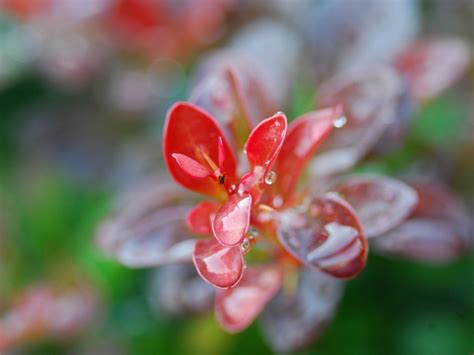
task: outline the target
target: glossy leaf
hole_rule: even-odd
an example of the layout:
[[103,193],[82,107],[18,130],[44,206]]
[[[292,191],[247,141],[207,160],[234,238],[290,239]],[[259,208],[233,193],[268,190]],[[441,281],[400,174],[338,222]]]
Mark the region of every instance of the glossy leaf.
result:
[[278,176],[277,183],[280,192],[283,196],[288,197],[294,189],[302,172],[308,161],[322,142],[323,142],[333,129],[335,120],[341,116],[342,110],[341,105],[310,112],[298,118],[289,125],[288,132],[280,153],[275,164],[275,170]]
[[463,238],[456,229],[454,225],[442,220],[431,218],[415,217],[405,222],[401,225],[383,236],[374,239],[371,245],[375,251],[382,254],[411,260],[420,262],[441,263],[449,262],[454,260],[466,251],[466,244]]
[[170,173],[176,181],[185,187],[193,191],[221,198],[227,194],[224,184],[220,184],[214,176],[204,177],[204,171],[189,159],[194,161],[214,172],[218,165],[219,159],[219,140],[222,139],[223,151],[225,155],[223,166],[226,179],[229,183],[235,178],[236,163],[234,155],[227,142],[222,131],[214,119],[204,111],[190,103],[180,102],[172,106],[168,112],[163,134],[163,153],[166,164]]
[[163,311],[175,315],[187,315],[190,313],[201,313],[212,309],[215,292],[215,288],[208,284],[197,275],[195,269],[192,264],[177,264],[175,265],[169,265],[161,267],[154,272],[150,281],[150,289],[149,298],[152,306],[159,314]]
[[467,69],[470,61],[470,51],[468,43],[459,38],[451,38],[447,37],[420,41],[414,44],[399,55],[395,60],[395,67],[408,79],[411,93],[417,100],[422,101],[428,100],[435,97],[458,80]]
[[278,225],[277,233],[280,241],[287,250],[302,262],[318,269],[337,278],[350,278],[356,276],[365,266],[368,250],[367,241],[356,213],[347,202],[336,196],[326,195],[313,199],[307,211],[303,213],[290,211],[282,213]]
[[[150,267],[175,262],[191,261],[194,241],[189,239],[190,234],[185,225],[185,216],[191,208],[191,197],[184,191],[166,183],[157,184],[155,178],[150,186],[141,184],[137,187],[132,189],[118,204],[118,211],[111,217],[101,224],[98,230],[96,239],[99,246],[106,254],[115,258],[120,262],[130,267]],[[184,203],[185,199],[189,199],[189,203]]]
[[263,179],[264,175],[268,172],[271,166],[281,149],[286,135],[287,127],[287,120],[285,114],[279,113],[264,120],[257,125],[251,133],[248,139],[245,147],[248,160],[250,164],[250,170],[255,175],[257,180]]
[[361,221],[363,228],[367,238],[375,237],[380,235],[395,227],[401,223],[409,216],[416,206],[418,202],[417,192],[409,186],[397,180],[387,177],[372,175],[353,175],[344,179],[339,183],[333,186],[333,190],[338,192],[353,207]]
[[212,226],[211,219],[219,207],[217,203],[207,201],[203,201],[197,205],[187,214],[186,219],[186,223],[189,229],[193,233],[203,235],[212,235]]
[[297,289],[292,292],[280,292],[268,305],[262,314],[261,323],[264,335],[267,341],[275,351],[284,353],[299,350],[308,345],[323,332],[333,317],[342,295],[343,283],[314,269],[303,268],[300,272]]
[[149,215],[146,219],[122,231],[124,235],[123,238],[114,250],[114,254],[118,261],[127,266],[132,267],[145,267],[156,266],[170,263],[179,262],[190,261],[195,240],[191,239],[186,229],[184,221],[184,217],[188,212],[191,207],[185,206],[164,208]]
[[333,79],[322,86],[319,98],[320,105],[328,106],[342,104],[345,116],[347,120],[346,124],[342,127],[333,131],[331,135],[323,144],[311,164],[311,171],[314,177],[328,176],[342,172],[351,167],[373,148],[389,125],[395,122],[399,99],[404,92],[403,82],[397,73],[389,67],[383,66],[375,66],[369,70],[350,73],[343,73]]
[[245,267],[243,257],[239,247],[227,247],[223,246],[213,239],[208,239],[204,240],[199,240],[196,242],[193,254],[193,261],[198,273],[205,281],[218,288],[227,288],[235,286],[243,276],[244,268]]
[[227,290],[218,290],[215,302],[215,308],[217,319],[224,329],[231,333],[238,332],[246,328],[260,313],[265,306],[280,288],[282,281],[282,273],[280,269],[272,265],[266,265],[249,268],[246,272],[240,283],[235,287]]
[[247,194],[242,195],[235,193],[229,197],[228,201],[223,204],[216,213],[212,226],[214,236],[223,246],[235,246],[241,243],[249,227],[252,202],[251,196]]

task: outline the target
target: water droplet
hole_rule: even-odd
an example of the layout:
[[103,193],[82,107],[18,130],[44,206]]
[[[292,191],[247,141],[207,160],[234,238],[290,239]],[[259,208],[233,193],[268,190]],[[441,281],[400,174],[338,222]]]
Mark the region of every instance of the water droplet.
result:
[[248,238],[249,240],[253,240],[254,238],[258,236],[258,230],[254,227],[250,227],[250,228],[248,232]]
[[282,197],[277,195],[277,196],[274,197],[272,202],[274,207],[278,208],[282,206],[283,205],[283,201]]
[[266,184],[271,185],[275,182],[277,178],[277,174],[273,171],[269,171],[265,176],[264,180]]
[[250,249],[251,244],[249,238],[244,238],[240,246],[240,249],[243,254],[246,254]]
[[235,192],[237,188],[235,184],[233,184],[229,186],[228,192],[231,194]]
[[326,196],[334,198],[341,198],[341,196],[338,192],[334,191],[330,191],[326,193]]
[[333,124],[335,128],[341,128],[347,123],[347,119],[346,116],[342,115],[340,117],[335,120]]
[[281,111],[278,111],[274,114],[277,115],[283,115],[285,114]]

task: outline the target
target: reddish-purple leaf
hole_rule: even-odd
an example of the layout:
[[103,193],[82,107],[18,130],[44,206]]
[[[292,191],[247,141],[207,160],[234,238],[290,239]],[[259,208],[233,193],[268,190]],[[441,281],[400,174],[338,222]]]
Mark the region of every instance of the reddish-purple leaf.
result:
[[278,113],[273,116],[264,120],[257,125],[251,133],[248,139],[245,147],[248,160],[250,164],[250,170],[257,178],[257,180],[263,179],[264,175],[268,172],[274,160],[280,151],[286,135],[287,127],[287,120],[285,115],[281,113]]
[[280,269],[273,265],[266,265],[264,266],[258,266],[248,269],[241,281],[236,287],[230,289],[217,291],[215,303],[215,310],[218,321],[224,329],[231,333],[238,332],[246,328],[260,313],[265,306],[280,288],[282,281],[282,273]]
[[451,224],[458,232],[460,236],[464,239],[466,244],[471,244],[474,240],[474,225],[471,217],[465,206],[461,202],[455,195],[455,194],[446,187],[439,183],[435,182],[427,182],[423,183],[420,182],[412,184],[419,196],[419,202],[413,214],[418,217],[427,217],[445,221]]
[[271,301],[262,313],[261,325],[267,341],[275,351],[284,353],[297,351],[308,345],[323,332],[334,315],[343,291],[343,282],[313,269],[303,268],[299,274],[298,287],[291,293],[282,291]]
[[220,243],[225,246],[236,246],[242,241],[249,227],[252,202],[252,197],[247,194],[242,195],[235,193],[229,197],[228,201],[223,204],[216,213],[212,226],[214,235],[219,242]]
[[242,149],[246,139],[250,132],[252,127],[263,117],[268,113],[268,104],[259,81],[258,81],[253,69],[248,66],[246,62],[234,56],[230,58],[221,55],[209,58],[207,63],[211,70],[205,70],[205,74],[191,94],[191,101],[202,107],[212,114],[231,134],[237,148]]
[[317,268],[326,273],[338,278],[350,278],[355,276],[365,268],[368,250],[367,240],[363,232],[361,225],[355,212],[347,202],[340,198],[329,194],[314,199],[305,213],[287,211],[282,213],[278,225],[277,232],[279,239],[286,249],[303,263]]
[[398,102],[404,91],[403,83],[396,71],[388,67],[379,67],[375,66],[368,71],[359,71],[351,73],[343,73],[327,83],[322,87],[319,99],[321,105],[327,106],[342,104],[344,113],[347,121],[341,128],[334,130],[330,137],[324,142],[312,163],[311,170],[314,176],[326,176],[338,173],[351,167],[361,158],[372,149],[388,126],[395,121]]
[[213,239],[207,239],[205,240],[198,240],[195,245],[193,256],[193,261],[198,273],[205,281],[218,288],[229,288],[235,286],[242,277],[245,265],[241,251],[239,247],[227,247],[223,246]]
[[397,226],[406,219],[417,205],[418,199],[416,191],[409,186],[397,180],[387,177],[372,175],[353,175],[344,179],[333,187],[332,190],[337,191],[353,207],[361,221],[365,233],[368,239],[378,236]]
[[216,289],[204,281],[196,273],[195,269],[192,264],[177,264],[175,265],[169,265],[161,267],[153,273],[151,281],[149,298],[152,306],[158,312],[164,311],[171,314],[178,315],[187,315],[190,313],[200,313],[212,309]]
[[207,201],[203,201],[197,205],[187,214],[186,219],[186,223],[189,229],[193,233],[203,235],[212,235],[212,228],[211,219],[213,215],[219,208],[219,204],[212,202]]
[[158,185],[154,180],[155,187],[151,188],[145,185],[131,191],[129,196],[120,202],[118,212],[100,226],[97,236],[97,242],[104,252],[114,257],[123,264],[132,267],[150,267],[175,262],[191,261],[194,240],[188,239],[190,236],[184,221],[186,215],[192,206],[182,201],[187,198],[191,198],[184,191],[168,184]]
[[332,130],[336,119],[340,117],[342,113],[342,108],[340,105],[316,111],[310,112],[298,118],[290,124],[287,135],[283,144],[281,151],[276,160],[275,164],[275,168],[278,178],[276,182],[280,193],[284,198],[288,198],[294,190],[300,176],[308,161],[322,142],[323,142]]
[[435,97],[458,80],[467,69],[470,61],[470,53],[469,44],[465,41],[459,38],[436,38],[438,39],[424,40],[414,44],[398,56],[395,60],[395,66],[401,73],[405,75],[409,82],[411,94],[419,101],[425,101]]
[[440,263],[449,262],[454,260],[465,252],[467,247],[463,237],[459,234],[454,225],[442,220],[431,218],[416,217],[405,222],[401,225],[383,236],[376,238],[371,241],[371,246],[377,252],[385,255],[399,257],[420,262]]
[[[223,199],[227,194],[225,185],[218,182],[215,176],[203,177],[205,171],[192,161],[198,162],[203,167],[208,167],[211,172],[215,173],[219,160],[219,151],[223,152],[225,156],[221,173],[225,174],[227,183],[231,183],[235,178],[236,163],[234,155],[225,139],[222,131],[214,119],[207,113],[196,106],[183,102],[178,102],[172,106],[168,112],[163,135],[163,153],[166,164],[170,173],[177,182],[190,190]],[[219,148],[219,140],[222,140],[223,148]]]

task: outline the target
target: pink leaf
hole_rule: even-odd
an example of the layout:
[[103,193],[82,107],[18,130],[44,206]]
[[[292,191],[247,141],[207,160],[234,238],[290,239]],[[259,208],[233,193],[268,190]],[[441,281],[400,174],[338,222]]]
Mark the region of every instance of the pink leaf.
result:
[[227,288],[235,286],[242,277],[244,270],[244,262],[242,254],[239,247],[225,247],[218,243],[212,239],[200,240],[196,242],[193,254],[193,261],[198,273],[205,281],[218,288]]
[[272,265],[267,265],[250,268],[246,272],[240,283],[235,288],[224,290],[218,290],[215,302],[215,308],[217,319],[224,329],[231,333],[238,332],[246,328],[258,315],[279,289],[282,282],[282,273],[280,269]]
[[172,156],[176,161],[179,167],[186,173],[192,177],[199,178],[203,178],[208,177],[213,175],[213,173],[210,169],[205,167],[198,162],[190,158],[185,155],[177,153],[172,154]]
[[282,213],[278,225],[277,233],[280,241],[287,250],[302,262],[338,278],[350,278],[356,276],[365,267],[368,250],[367,240],[355,212],[347,202],[336,196],[326,195],[314,199],[306,212],[302,213],[289,211]]
[[409,186],[397,180],[386,177],[373,175],[354,175],[346,178],[331,188],[338,192],[354,209],[360,219],[367,238],[375,237],[384,233],[402,223],[411,213],[417,204],[418,200],[416,191]]

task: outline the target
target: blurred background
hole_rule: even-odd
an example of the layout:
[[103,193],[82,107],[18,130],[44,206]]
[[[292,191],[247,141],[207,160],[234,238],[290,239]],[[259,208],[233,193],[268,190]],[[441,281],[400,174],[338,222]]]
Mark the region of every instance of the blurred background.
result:
[[[400,53],[408,53],[415,64],[425,54],[406,50],[425,40],[439,40],[439,46],[430,50],[423,78],[406,83],[397,103],[400,113],[392,131],[353,169],[402,177],[421,176],[443,182],[466,207],[472,222],[474,201],[474,67],[471,60],[474,41],[474,0],[259,0],[0,0],[0,352],[11,354],[272,354],[256,323],[240,334],[230,335],[220,329],[211,312],[192,315],[168,304],[161,290],[172,286],[173,278],[150,268],[128,268],[105,254],[96,239],[101,227],[113,211],[123,206],[125,195],[169,182],[161,157],[162,129],[166,112],[173,102],[197,97],[206,87],[219,88],[212,80],[224,64],[252,70],[272,105],[292,118],[314,108],[319,89],[350,70],[371,73],[378,64],[393,67],[405,74],[413,68]],[[302,354],[394,354],[465,355],[474,353],[474,255],[471,251],[437,264],[370,254],[368,265],[360,276],[348,282],[339,308],[324,333]]]

